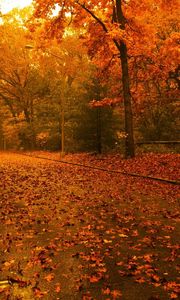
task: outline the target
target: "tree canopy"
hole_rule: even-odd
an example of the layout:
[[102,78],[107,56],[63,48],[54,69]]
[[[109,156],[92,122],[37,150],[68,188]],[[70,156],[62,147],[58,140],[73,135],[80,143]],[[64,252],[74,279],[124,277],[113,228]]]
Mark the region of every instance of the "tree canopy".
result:
[[[178,1],[144,1],[90,1],[86,3],[82,1],[45,1],[37,0],[33,2],[35,8],[29,7],[20,10],[16,9],[2,16],[0,25],[1,37],[0,54],[1,58],[0,67],[0,98],[4,108],[4,116],[1,123],[2,135],[6,137],[9,126],[17,132],[17,136],[28,140],[27,147],[37,147],[38,136],[46,137],[55,133],[54,140],[60,140],[63,114],[65,114],[65,122],[71,137],[76,135],[74,131],[81,115],[81,109],[91,115],[92,110],[96,112],[105,108],[112,110],[112,118],[117,122],[116,117],[119,113],[119,126],[108,124],[114,128],[113,137],[122,136],[125,143],[125,157],[133,157],[135,153],[134,146],[134,141],[141,137],[155,139],[170,138],[170,130],[176,139],[176,130],[177,102],[180,83],[179,78],[179,21]],[[94,93],[90,92],[98,87],[99,91]],[[76,112],[72,123],[72,111]]]

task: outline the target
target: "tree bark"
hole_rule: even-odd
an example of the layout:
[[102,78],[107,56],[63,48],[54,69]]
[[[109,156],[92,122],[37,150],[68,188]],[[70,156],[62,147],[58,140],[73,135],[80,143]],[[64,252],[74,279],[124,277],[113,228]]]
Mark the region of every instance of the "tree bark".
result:
[[102,152],[102,141],[101,126],[101,108],[99,107],[97,107],[97,150],[100,155]]
[[[65,125],[65,121],[64,110],[64,103],[62,103],[61,112],[61,158],[63,158],[65,153],[65,127],[64,129]],[[64,102],[63,100],[62,102]]]
[[131,102],[130,86],[130,82],[128,68],[127,52],[127,48],[125,44],[121,42],[120,49],[120,56],[122,72],[123,95],[124,100],[125,118],[125,132],[127,136],[126,135],[125,144],[125,157],[127,158],[131,157],[131,158],[135,156],[134,138],[133,133],[133,118]]
[[[133,117],[131,101],[130,84],[130,79],[128,67],[128,61],[127,48],[126,44],[122,41],[121,40],[118,48],[120,52],[120,57],[122,73],[123,95],[124,100],[125,118],[125,131],[127,135],[125,141],[125,157],[127,158],[131,158],[135,156],[134,138],[133,133]],[[116,0],[116,6],[115,10],[116,12],[115,21],[119,23],[121,29],[125,29],[125,23],[126,21],[123,14],[122,9],[122,1],[120,0]]]

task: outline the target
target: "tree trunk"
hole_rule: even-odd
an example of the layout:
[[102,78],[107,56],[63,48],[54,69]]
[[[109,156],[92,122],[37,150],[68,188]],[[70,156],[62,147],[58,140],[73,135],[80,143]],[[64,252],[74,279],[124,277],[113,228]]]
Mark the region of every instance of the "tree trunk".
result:
[[61,158],[63,158],[65,153],[65,127],[64,129],[65,125],[65,121],[64,110],[64,106],[63,108],[64,103],[62,103],[61,112]]
[[[125,120],[125,131],[127,135],[125,142],[125,157],[127,158],[131,157],[131,158],[135,156],[134,138],[133,135],[133,118],[131,102],[130,85],[130,80],[128,68],[128,60],[127,49],[126,44],[122,41],[120,41],[120,43],[116,40],[114,41],[120,53],[120,57],[122,73],[123,94],[124,98]],[[123,14],[122,9],[122,1],[120,0],[116,0],[115,15],[115,19],[114,21],[119,23],[121,29],[125,29],[125,23],[126,21]]]
[[101,108],[99,107],[97,107],[97,150],[100,155],[102,152],[102,142],[101,127]]
[[133,131],[133,117],[131,103],[130,84],[128,69],[127,52],[127,48],[125,44],[121,42],[120,49],[120,56],[122,72],[122,76],[123,92],[124,99],[125,119],[125,131],[127,135],[125,141],[125,157],[127,158],[136,156],[135,155]]

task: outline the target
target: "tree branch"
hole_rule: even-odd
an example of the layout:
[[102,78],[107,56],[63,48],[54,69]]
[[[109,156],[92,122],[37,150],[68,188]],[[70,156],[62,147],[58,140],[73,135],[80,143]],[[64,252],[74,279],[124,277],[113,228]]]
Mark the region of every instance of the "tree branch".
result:
[[92,11],[85,6],[85,4],[82,4],[78,2],[80,1],[76,1],[77,4],[92,16],[101,26],[106,33],[108,32],[108,29],[107,28],[101,19],[96,16]]
[[[85,4],[78,3],[80,2],[78,1],[75,2],[88,13],[100,24],[103,30],[107,33],[108,33],[108,30],[106,26],[101,19],[96,16],[92,11],[85,6]],[[120,51],[120,44],[117,40],[113,38],[113,41],[118,50]]]

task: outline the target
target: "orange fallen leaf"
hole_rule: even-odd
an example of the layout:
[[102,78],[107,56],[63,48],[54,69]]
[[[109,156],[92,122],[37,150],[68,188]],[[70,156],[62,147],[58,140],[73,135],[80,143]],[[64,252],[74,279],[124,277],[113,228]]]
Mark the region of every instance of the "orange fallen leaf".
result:
[[175,293],[171,293],[170,296],[171,299],[177,299],[178,297],[179,296]]
[[57,284],[55,290],[58,294],[61,290],[61,288],[60,284]]
[[99,272],[106,273],[107,271],[108,270],[104,267],[102,267],[98,269]]
[[151,261],[152,263],[152,259],[151,254],[147,254],[143,256],[143,257],[145,261],[150,263]]
[[115,299],[119,299],[117,298],[122,296],[122,292],[119,290],[113,290],[111,293],[111,294],[114,300]]
[[50,274],[48,274],[48,275],[44,277],[46,281],[51,282],[54,278],[54,274],[52,273]]
[[123,234],[119,234],[119,237],[125,238],[128,237],[127,235]]
[[159,276],[158,276],[154,274],[151,276],[152,278],[155,282],[159,282],[160,280]]
[[111,292],[109,288],[105,288],[107,289],[102,289],[102,294],[107,295],[109,295]]
[[36,298],[40,298],[45,297],[43,296],[47,294],[47,292],[42,292],[40,289],[36,288],[34,292],[34,294]]
[[89,281],[92,283],[98,282],[101,278],[93,275],[93,276],[90,277]]
[[117,262],[116,265],[118,266],[122,266],[124,264],[121,260],[120,262]]
[[10,265],[14,264],[15,260],[14,259],[9,261],[8,261],[4,263],[4,266],[7,267],[12,266]]
[[133,230],[132,235],[133,236],[138,236],[139,235],[138,230]]
[[135,281],[139,283],[144,283],[145,281],[146,280],[142,277],[135,280]]
[[103,239],[104,243],[112,243],[112,240],[110,240],[104,239],[104,241]]

